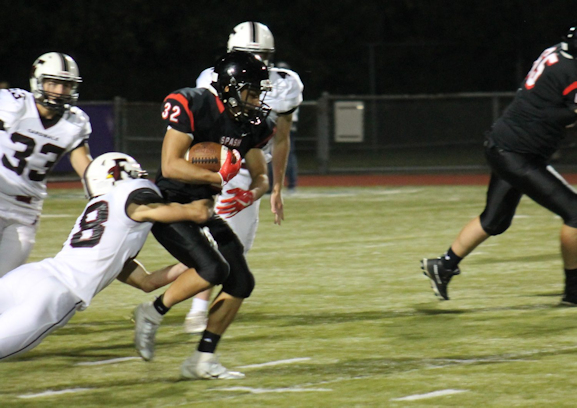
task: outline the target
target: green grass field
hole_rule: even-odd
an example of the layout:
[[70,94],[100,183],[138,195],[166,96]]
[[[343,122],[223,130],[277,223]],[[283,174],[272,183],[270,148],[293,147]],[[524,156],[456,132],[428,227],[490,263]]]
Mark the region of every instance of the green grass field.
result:
[[[487,242],[461,264],[462,275],[454,278],[449,289],[451,301],[438,302],[418,266],[421,257],[436,257],[446,250],[464,223],[482,210],[486,188],[475,186],[443,187],[305,188],[285,199],[287,219],[281,227],[273,225],[268,203],[262,203],[260,231],[249,259],[258,285],[218,347],[223,365],[245,372],[246,379],[234,381],[184,381],[179,378],[179,364],[194,351],[199,337],[185,334],[181,326],[190,302],[173,307],[158,332],[156,358],[148,363],[137,359],[133,346],[132,308],[154,297],[116,282],[96,297],[91,306],[29,353],[0,364],[0,407],[487,407],[573,407],[577,377],[577,309],[558,307],[563,285],[558,239],[560,219],[524,198],[510,231]],[[32,261],[56,254],[85,202],[80,191],[53,190],[46,205]],[[173,261],[151,236],[139,258],[151,270]]]

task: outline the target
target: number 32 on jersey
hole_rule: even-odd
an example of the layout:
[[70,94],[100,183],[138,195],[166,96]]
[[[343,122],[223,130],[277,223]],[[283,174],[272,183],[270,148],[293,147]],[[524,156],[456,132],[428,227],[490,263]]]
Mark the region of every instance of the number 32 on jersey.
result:
[[181,111],[181,107],[177,105],[173,105],[169,102],[165,102],[164,108],[162,112],[162,117],[165,121],[168,117],[171,122],[178,123],[178,116],[180,115]]

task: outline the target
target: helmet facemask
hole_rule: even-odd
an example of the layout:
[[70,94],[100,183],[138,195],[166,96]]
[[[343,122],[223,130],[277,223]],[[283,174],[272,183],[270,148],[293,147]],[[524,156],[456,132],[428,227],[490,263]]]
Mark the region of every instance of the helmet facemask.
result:
[[[78,82],[65,80],[64,79],[50,76],[42,76],[38,79],[37,90],[35,93],[36,100],[43,106],[60,114],[62,114],[76,104],[78,99]],[[70,94],[62,93],[55,93],[44,89],[47,82],[52,80],[62,82],[66,84],[70,84]],[[40,95],[37,98],[36,95]]]
[[[235,78],[233,77],[227,91],[223,92],[223,96],[225,95],[226,100],[223,100],[234,119],[241,122],[256,125],[260,124],[270,113],[271,109],[264,101],[267,92],[273,89],[269,80],[263,80],[260,87],[252,84],[237,84]],[[255,94],[258,94],[258,104],[252,103]]]

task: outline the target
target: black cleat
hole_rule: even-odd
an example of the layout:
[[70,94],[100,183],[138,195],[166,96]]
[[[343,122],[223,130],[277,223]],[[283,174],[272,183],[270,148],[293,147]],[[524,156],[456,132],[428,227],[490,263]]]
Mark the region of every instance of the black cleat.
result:
[[577,295],[573,294],[569,294],[565,293],[560,303],[560,306],[575,307],[577,307]]
[[431,282],[431,286],[435,294],[444,300],[449,300],[447,289],[447,287],[452,277],[460,274],[460,269],[458,268],[451,270],[445,268],[440,258],[432,259],[424,258],[421,262],[421,267],[425,276],[429,278]]

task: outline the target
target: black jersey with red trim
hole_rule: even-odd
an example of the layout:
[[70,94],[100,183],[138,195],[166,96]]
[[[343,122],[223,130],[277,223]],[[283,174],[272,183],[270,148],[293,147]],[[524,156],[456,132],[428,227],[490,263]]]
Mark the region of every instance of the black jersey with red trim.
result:
[[574,111],[577,107],[577,61],[561,52],[560,45],[556,45],[545,50],[534,63],[513,100],[504,113],[495,123],[489,135],[496,145],[508,151],[537,155],[547,159],[559,148],[560,143],[565,136],[565,128],[577,122],[577,115]]
[[[237,150],[243,158],[251,148],[263,148],[273,136],[275,131],[274,122],[268,118],[257,125],[238,122],[229,115],[220,99],[206,88],[183,88],[168,95],[164,101],[162,111],[162,118],[169,127],[192,136],[190,146],[203,142],[215,142]],[[210,197],[215,194],[215,189],[209,185],[195,184],[189,184],[166,178],[162,174],[162,167],[157,174],[156,182],[166,199],[176,202],[185,203],[196,200]]]

